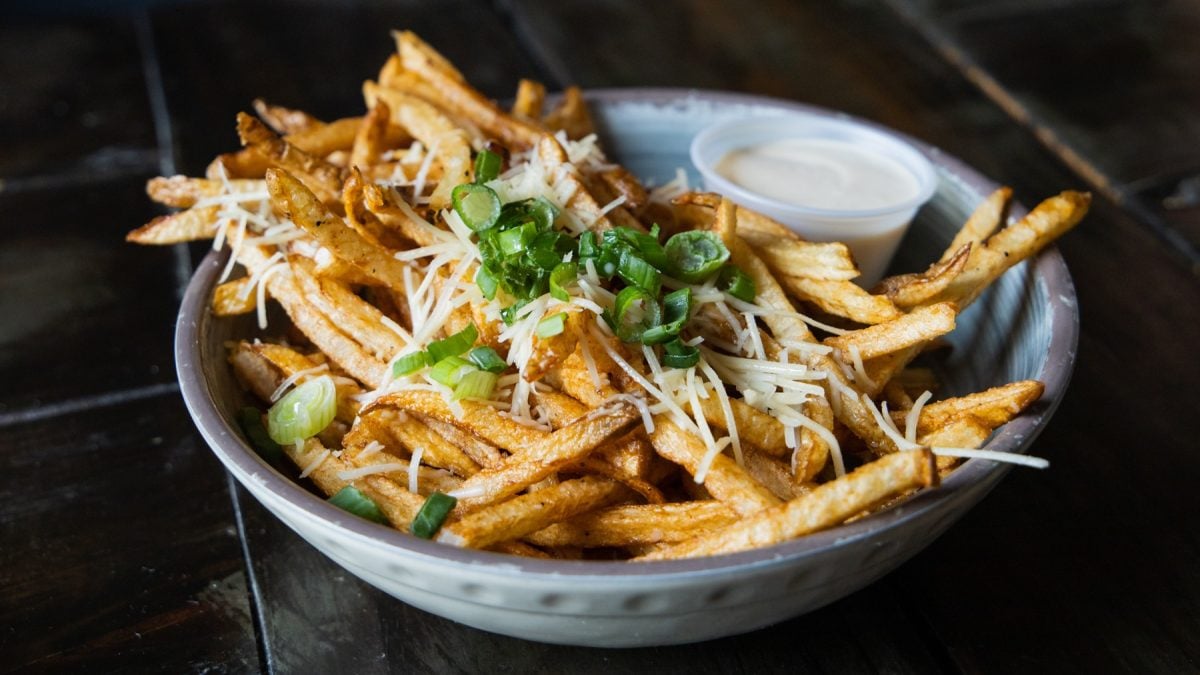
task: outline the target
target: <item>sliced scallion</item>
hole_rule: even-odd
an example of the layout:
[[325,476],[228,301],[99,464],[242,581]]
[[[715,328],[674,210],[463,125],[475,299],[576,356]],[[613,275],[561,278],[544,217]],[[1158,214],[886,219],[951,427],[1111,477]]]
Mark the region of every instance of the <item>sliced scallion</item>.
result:
[[561,301],[566,302],[570,301],[571,295],[566,288],[576,281],[578,274],[578,267],[576,263],[572,262],[560,263],[552,270],[549,281],[550,293],[552,297]]
[[557,312],[540,320],[535,329],[537,337],[544,339],[560,334],[565,330],[565,313],[561,312]]
[[668,273],[679,280],[689,283],[700,283],[717,271],[729,258],[729,252],[717,235],[708,231],[693,230],[677,233],[668,240],[665,246]]
[[468,353],[467,360],[482,370],[494,373],[499,373],[504,371],[507,367],[506,363],[491,346],[480,346],[473,349]]
[[418,351],[401,356],[394,362],[392,371],[393,377],[401,377],[411,374],[432,364],[432,361],[428,353],[423,351]]
[[321,375],[299,385],[286,394],[271,407],[267,416],[268,423],[267,428],[270,439],[281,445],[286,445],[315,436],[332,422],[336,412],[336,388],[330,375]]
[[617,265],[617,274],[627,283],[638,287],[656,297],[661,289],[661,273],[647,261],[630,249],[625,249],[622,254]]
[[448,356],[435,364],[429,372],[429,377],[435,381],[448,387],[455,388],[468,373],[478,370],[475,365],[459,356]]
[[462,377],[454,387],[452,400],[471,399],[487,399],[491,397],[499,378],[498,374],[474,368],[469,371],[464,371]]
[[744,302],[753,302],[756,296],[756,288],[753,280],[735,265],[726,265],[721,271],[718,281],[718,287],[724,292]]
[[689,368],[694,366],[698,363],[700,354],[696,347],[688,345],[677,338],[663,345],[663,353],[661,361],[666,366],[674,368]]
[[431,539],[440,528],[449,514],[458,502],[456,498],[440,492],[435,492],[429,495],[412,522],[410,530],[413,535],[424,539]]
[[376,503],[369,497],[356,488],[348,485],[342,489],[327,501],[352,514],[374,522],[387,525],[388,521]]
[[484,297],[489,301],[495,298],[498,285],[496,278],[489,272],[485,266],[481,265],[476,275],[475,281]]
[[690,316],[692,307],[692,296],[691,289],[686,287],[667,294],[663,299],[663,319],[661,325],[648,329],[641,337],[642,342],[649,345],[662,343],[677,337]]
[[644,290],[635,286],[626,286],[616,297],[610,322],[617,336],[624,342],[638,342],[647,330],[659,325],[661,321],[661,310],[655,298]]
[[460,356],[470,350],[478,338],[478,331],[472,322],[464,329],[446,338],[431,342],[427,349],[430,361],[435,364],[451,356]]
[[501,203],[498,195],[490,188],[482,184],[470,183],[464,183],[455,187],[451,194],[452,203],[455,211],[466,225],[472,230],[478,232],[486,230],[495,225],[501,214]]
[[259,456],[270,462],[278,460],[282,454],[281,446],[272,439],[263,423],[261,411],[256,408],[247,406],[240,409],[238,415],[239,426]]
[[502,160],[501,155],[486,149],[480,151],[476,157],[475,166],[475,182],[480,184],[489,182],[498,177],[502,164]]

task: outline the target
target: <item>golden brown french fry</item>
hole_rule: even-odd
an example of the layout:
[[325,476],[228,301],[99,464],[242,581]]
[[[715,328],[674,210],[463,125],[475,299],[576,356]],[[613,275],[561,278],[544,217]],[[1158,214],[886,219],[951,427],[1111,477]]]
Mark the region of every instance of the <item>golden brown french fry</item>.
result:
[[597,447],[628,429],[641,416],[636,407],[629,403],[621,401],[604,408],[598,409],[549,434],[540,441],[525,447],[510,448],[514,453],[502,465],[482,470],[463,482],[462,491],[480,491],[479,495],[460,498],[463,508],[472,509],[487,505],[519,492],[563,468],[587,456]]
[[504,461],[504,456],[498,448],[472,433],[452,424],[433,417],[417,415],[418,420],[436,434],[449,442],[455,447],[459,448],[480,467],[491,467],[500,465]]
[[344,332],[382,361],[387,361],[404,351],[406,342],[382,321],[382,313],[353,292],[344,284],[334,279],[318,277],[315,272],[315,266],[309,258],[292,254],[288,260],[297,281],[304,292],[307,300],[328,317]]
[[378,99],[363,120],[362,124],[358,130],[350,153],[349,164],[353,167],[362,167],[372,165],[377,163],[383,150],[388,127],[391,117],[391,112],[386,102]]
[[219,285],[215,288],[211,305],[214,315],[219,317],[236,316],[253,312],[257,306],[257,297],[250,283],[250,277],[243,277]]
[[557,105],[543,119],[544,126],[553,131],[564,131],[569,139],[578,140],[594,132],[594,126],[581,90],[578,86],[569,86],[563,93]]
[[[741,440],[758,448],[769,455],[776,457],[785,456],[791,452],[786,443],[784,426],[773,417],[747,404],[740,399],[730,398],[729,402],[733,414],[734,422]],[[714,394],[708,397],[699,399],[703,415],[709,424],[729,432],[729,424],[721,404]]]
[[981,244],[988,239],[1002,223],[1007,212],[1012,193],[1012,189],[1006,186],[997,189],[977,207],[945,250],[939,262],[945,262],[956,256],[963,247],[969,245],[973,248]]
[[739,516],[723,503],[717,500],[691,502],[637,505],[619,505],[588,512],[549,526],[526,536],[526,541],[539,546],[619,547],[642,544],[681,542],[703,533],[735,522]]
[[244,113],[238,113],[238,133],[243,144],[251,148],[274,166],[289,172],[302,182],[326,204],[339,204],[343,179],[343,170],[285,141],[256,119]]
[[539,82],[523,78],[518,82],[518,86],[511,112],[516,117],[531,121],[541,119],[546,90],[543,84]]
[[986,287],[1011,267],[1031,256],[1076,225],[1086,215],[1091,199],[1090,193],[1067,191],[1042,202],[1019,221],[993,234],[983,245],[973,247],[966,269],[940,294],[929,302],[953,301],[963,310],[981,294]]
[[290,217],[296,225],[305,230],[337,257],[351,264],[362,272],[384,284],[396,288],[403,288],[403,271],[406,265],[378,247],[370,244],[358,233],[346,225],[340,217],[329,211],[303,183],[283,170],[272,169],[267,171],[267,184],[273,203]]
[[840,351],[843,362],[852,364],[851,353],[856,348],[861,359],[869,359],[899,351],[911,346],[924,343],[954,330],[957,311],[953,303],[946,302],[918,308],[893,320],[825,339],[824,344]]
[[[704,478],[704,486],[715,498],[719,499],[741,515],[749,515],[780,501],[725,454],[716,454]],[[703,443],[667,416],[661,414],[654,417],[655,429],[650,435],[650,440],[659,455],[683,467],[690,475],[695,476],[707,452]]]
[[156,217],[148,223],[126,234],[126,241],[146,245],[165,245],[210,239],[215,235],[220,221],[218,216],[219,206],[193,208],[167,215]]
[[566,481],[492,505],[469,514],[441,528],[435,540],[461,547],[482,548],[504,541],[518,539],[560,521],[626,497],[630,494],[621,484],[606,478],[587,476],[578,479]]
[[826,280],[784,275],[778,279],[788,290],[799,299],[811,303],[825,312],[863,324],[877,324],[899,318],[903,314],[887,296],[871,294],[850,281],[836,280]]
[[909,309],[925,304],[944,291],[965,268],[969,259],[972,244],[967,242],[949,257],[932,265],[926,272],[901,275],[885,278],[873,289],[871,293],[887,295],[898,308]]
[[429,391],[412,390],[386,394],[364,408],[364,413],[378,407],[392,407],[457,426],[497,446],[513,451],[543,441],[550,433],[521,424],[501,414],[492,406],[469,400],[457,401],[463,411],[462,417],[457,416],[439,394]]
[[349,461],[335,456],[314,438],[307,441],[302,449],[297,449],[296,445],[290,444],[282,446],[287,456],[302,470],[310,470],[308,476],[325,494],[332,496],[346,486],[356,487],[375,502],[391,524],[398,529],[406,531],[424,502],[423,498],[408,491],[395,481],[380,475],[369,475],[362,478],[351,480],[344,479],[339,475],[355,468]]
[[[265,183],[259,180],[235,179],[224,181],[176,175],[169,177],[154,177],[147,182],[146,191],[150,199],[167,206],[181,208],[191,208],[199,200],[228,193],[241,194],[266,191]],[[247,207],[254,208],[257,204],[251,203]]]
[[729,553],[767,546],[833,526],[899,493],[916,488],[937,485],[938,477],[932,454],[927,448],[890,454],[861,467],[846,476],[822,484],[790,501],[742,519],[736,523],[700,536],[666,550],[635,559],[640,561],[688,558]]
[[[1044,384],[1035,380],[1023,380],[991,388],[984,391],[930,403],[923,406],[919,414],[917,432],[918,438],[947,426],[957,419],[970,416],[992,430],[1010,421],[1039,399],[1044,391]],[[899,428],[903,429],[907,415],[906,411],[896,411],[891,415]]]
[[283,106],[272,105],[260,98],[255,98],[252,104],[258,116],[276,132],[282,135],[292,134],[309,130],[324,125],[322,121],[302,110],[287,108]]

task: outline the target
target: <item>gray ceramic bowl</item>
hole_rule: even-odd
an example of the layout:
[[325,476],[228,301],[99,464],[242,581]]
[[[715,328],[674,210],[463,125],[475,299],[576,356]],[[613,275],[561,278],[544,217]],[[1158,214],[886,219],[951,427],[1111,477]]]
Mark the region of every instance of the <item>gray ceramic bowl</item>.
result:
[[[995,486],[1009,467],[979,459],[967,461],[940,486],[903,504],[854,523],[766,549],[703,559],[636,564],[614,562],[530,560],[440,545],[352,517],[262,462],[242,439],[233,420],[242,397],[225,361],[224,341],[253,334],[250,322],[214,319],[207,310],[222,258],[214,253],[204,260],[186,292],[177,326],[176,355],[182,393],[197,426],[221,462],[262,504],[318,549],[357,576],[409,604],[477,628],[543,642],[618,647],[688,643],[749,631],[820,607],[871,583],[925,547]],[[962,317],[951,339],[955,348],[944,369],[947,395],[1019,379],[1038,378],[1047,384],[1043,401],[993,436],[987,449],[1026,452],[1062,397],[1073,365],[1078,328],[1074,289],[1060,254],[1052,249],[1010,271]],[[644,178],[662,183],[687,164],[689,140],[705,125],[737,115],[768,115],[790,110],[836,115],[806,106],[756,97],[683,90],[611,90],[593,92],[589,98],[608,153]],[[956,160],[908,138],[935,164],[940,181],[936,195],[916,217],[895,268],[919,270],[937,257],[958,226],[995,184]]]

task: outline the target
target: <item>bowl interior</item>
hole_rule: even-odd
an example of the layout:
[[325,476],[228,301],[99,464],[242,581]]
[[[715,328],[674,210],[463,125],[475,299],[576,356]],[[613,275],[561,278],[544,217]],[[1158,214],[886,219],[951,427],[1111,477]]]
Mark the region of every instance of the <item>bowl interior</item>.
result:
[[[464,550],[420,540],[395,530],[350,517],[261,461],[241,438],[234,419],[245,399],[226,362],[224,341],[255,335],[252,319],[214,319],[207,308],[220,271],[222,255],[213,253],[201,264],[185,296],[177,327],[176,354],[182,393],[199,429],[225,466],[254,492],[301,517],[337,527],[345,536],[396,556],[405,556],[502,576],[555,579],[568,577],[668,579],[682,575],[715,574],[762,565],[784,564],[860,538],[872,536],[936,509],[940,501],[952,499],[956,488],[996,483],[1007,467],[983,460],[970,460],[954,472],[939,490],[926,491],[900,509],[888,510],[847,525],[767,549],[711,558],[638,565],[616,562],[527,560],[485,552]],[[939,395],[956,395],[1019,379],[1043,379],[1047,390],[1040,405],[1001,429],[988,443],[989,450],[1026,451],[1061,399],[1072,369],[1078,328],[1073,287],[1060,255],[1052,248],[1006,274],[962,316],[951,338],[954,350],[941,366],[945,384]],[[660,186],[685,170],[693,187],[701,183],[688,158],[689,143],[699,130],[721,120],[741,116],[778,114],[782,110],[796,110],[833,117],[843,116],[799,104],[741,95],[679,90],[598,90],[590,93],[593,116],[607,154],[645,180]],[[997,185],[954,159],[912,139],[906,139],[933,163],[938,181],[936,195],[920,210],[893,264],[893,270],[923,270],[940,252],[975,206]],[[1014,218],[1024,212],[1015,204]]]

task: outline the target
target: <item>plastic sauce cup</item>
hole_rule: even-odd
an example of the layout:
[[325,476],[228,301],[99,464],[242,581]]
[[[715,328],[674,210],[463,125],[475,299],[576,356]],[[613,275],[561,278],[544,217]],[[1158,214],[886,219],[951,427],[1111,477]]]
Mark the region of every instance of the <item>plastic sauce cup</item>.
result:
[[[849,119],[803,113],[787,113],[778,115],[732,119],[706,128],[693,139],[690,150],[691,159],[703,178],[705,189],[723,194],[739,204],[768,216],[787,226],[803,238],[814,241],[839,241],[848,245],[862,273],[855,283],[869,288],[881,279],[915,213],[936,191],[937,180],[932,166],[920,152],[893,134]],[[795,202],[802,198],[785,200],[764,194],[753,185],[743,185],[718,172],[718,166],[728,154],[757,147],[763,148],[792,139],[819,142],[812,145],[840,146],[908,174],[899,178],[916,186],[896,201],[856,207],[853,193],[846,195],[845,205],[817,206]],[[836,190],[839,176],[824,176]],[[794,180],[794,176],[780,175],[773,182]],[[844,167],[830,173],[845,172]]]

